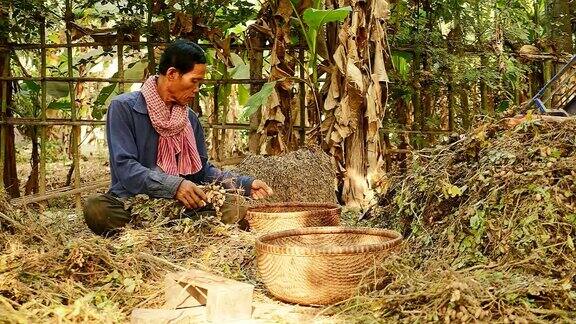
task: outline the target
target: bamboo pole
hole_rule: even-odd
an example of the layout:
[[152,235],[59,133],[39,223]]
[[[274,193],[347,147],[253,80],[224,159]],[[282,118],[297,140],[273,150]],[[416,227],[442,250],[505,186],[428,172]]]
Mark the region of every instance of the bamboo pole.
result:
[[[101,126],[105,125],[105,121],[97,120],[93,120],[77,119],[75,122],[67,119],[48,119],[44,121],[38,119],[24,118],[6,118],[6,121],[0,121],[0,125],[45,125],[49,126],[54,125],[67,125],[71,126],[78,125],[92,125]],[[236,123],[226,123],[225,125],[212,123],[202,123],[202,126],[206,128],[225,129],[230,129],[245,130],[250,129],[250,124]],[[380,130],[381,132],[394,133],[403,133],[426,134],[445,134],[450,133],[450,130],[430,130],[426,131],[414,130],[390,129],[385,128]],[[294,125],[293,129],[300,129],[300,125]],[[312,129],[312,127],[304,127],[307,132]]]
[[[220,125],[224,126],[228,122],[229,102],[230,98],[229,98],[231,91],[231,86],[223,86],[224,91],[229,94],[223,98],[223,106],[222,117],[220,120]],[[219,145],[218,150],[218,160],[220,161],[224,159],[225,150],[226,142],[226,129],[222,129],[220,133],[220,141],[221,145]],[[222,61],[221,65],[223,69],[223,78],[228,78],[228,73],[226,65]]]
[[[18,76],[12,77],[4,76],[0,77],[0,81],[37,81],[66,82],[97,82],[120,83],[141,83],[146,80],[141,79],[131,79],[109,78],[87,77],[44,77],[46,78],[38,77],[30,77]],[[263,84],[269,81],[266,79],[204,79],[201,83],[210,84]],[[324,78],[318,81],[325,81]]]
[[41,126],[64,125],[71,125],[69,126],[78,125],[95,125],[93,126],[105,125],[105,121],[101,120],[93,120],[77,119],[76,121],[72,121],[68,119],[44,119],[44,120],[37,118],[17,118],[11,117],[1,121],[0,120],[0,125],[34,125]]
[[[3,123],[0,127],[0,184],[3,188],[4,186],[5,157],[6,153],[6,128]],[[7,111],[7,100],[8,90],[7,92],[8,83],[6,80],[5,82],[1,82],[2,86],[1,85],[2,97],[0,115],[0,121],[4,121]],[[6,76],[8,73],[10,66],[10,53],[8,52],[5,59],[3,71],[3,75]]]
[[[41,21],[40,32],[40,37],[42,46],[41,53],[41,76],[43,79],[41,82],[41,107],[40,119],[44,122],[46,121],[47,87],[47,83],[45,79],[46,75],[46,63],[47,59],[46,46],[46,24],[44,16]],[[39,184],[39,194],[42,195],[46,193],[46,156],[47,132],[46,125],[38,125],[40,128],[40,150],[39,173],[38,186]]]
[[154,75],[156,70],[154,50],[154,46],[152,40],[152,28],[153,6],[153,0],[148,0],[147,3],[148,7],[147,28],[148,33],[147,38],[148,72],[149,75]]
[[[9,43],[5,45],[0,45],[0,49],[15,50],[28,50],[41,49],[43,44],[33,43],[25,44],[13,43]],[[117,42],[112,41],[110,42],[82,42],[72,43],[71,47],[75,48],[80,47],[91,47],[118,46]],[[144,47],[148,45],[149,41],[124,41],[123,44],[127,46],[137,47],[138,46]],[[51,49],[67,48],[68,44],[46,44],[44,48]],[[230,44],[230,50],[245,50],[245,45],[243,44]],[[170,42],[164,41],[150,42],[154,46],[159,46],[168,44]],[[204,49],[213,48],[215,47],[210,44],[197,44]],[[258,48],[260,50],[272,50],[272,45],[265,45]]]
[[305,142],[306,128],[305,124],[306,118],[305,89],[305,85],[303,81],[305,77],[304,64],[305,56],[304,50],[300,48],[299,55],[300,66],[299,71],[300,79],[299,84],[299,88],[300,110],[300,146],[304,146]]
[[89,191],[109,186],[109,180],[103,180],[94,182],[85,184],[76,188],[75,189],[75,185],[56,189],[41,195],[41,194],[24,196],[19,198],[12,199],[10,203],[15,206],[20,206],[28,204],[35,203],[52,199],[65,197],[73,195],[80,195]]
[[123,93],[125,91],[124,74],[124,62],[123,55],[124,49],[122,41],[123,39],[123,35],[119,34],[120,35],[117,35],[118,40],[117,51],[117,63],[118,67],[117,67],[119,83],[118,84],[118,88],[120,93]]
[[[219,125],[219,104],[218,106],[219,96],[220,87],[218,84],[214,86],[213,107],[213,118],[210,122],[214,125]],[[216,154],[215,160],[218,161],[220,160],[219,132],[215,131],[212,131],[212,139],[213,143],[212,144],[213,150]],[[222,129],[221,127],[216,129]]]
[[[567,63],[569,59],[556,53],[549,52],[545,52],[538,54],[519,53],[510,51],[505,51],[501,54],[533,60],[544,60],[551,59],[561,63]],[[25,44],[11,43],[4,45],[0,45],[0,49],[15,50],[28,50],[41,49],[43,44],[33,43]],[[72,47],[92,47],[117,46],[116,42],[112,41],[110,42],[79,42],[71,44]],[[475,55],[479,56],[488,54],[495,55],[493,51],[488,50],[478,47],[467,47],[462,54],[471,55]],[[414,53],[419,50],[418,47],[406,46],[390,46],[391,51],[398,52]],[[131,47],[141,46],[143,47],[148,45],[148,41],[128,41],[123,44]],[[68,44],[45,44],[47,49],[67,48]],[[247,47],[243,44],[230,44],[230,50],[243,50]],[[255,50],[271,50],[273,45],[262,45],[260,46],[251,46]],[[295,46],[288,46],[287,49],[307,49],[307,45],[297,45]],[[446,47],[428,47],[422,51],[436,51],[440,49],[446,49]],[[158,46],[165,45],[169,42],[163,41],[152,42],[152,46]],[[212,44],[199,44],[203,49],[213,48]]]
[[[80,189],[79,143],[80,131],[80,126],[74,125],[72,128],[72,150],[74,174],[73,189]],[[67,60],[68,62],[68,77],[73,78],[73,47],[71,46],[72,42],[69,25],[73,18],[72,5],[72,0],[66,0],[66,12],[65,17],[67,18],[66,25]],[[71,106],[71,121],[77,121],[78,113],[75,101],[75,89],[73,81],[68,81]],[[82,209],[81,196],[80,192],[78,192],[75,197],[75,202],[77,211],[80,215]]]

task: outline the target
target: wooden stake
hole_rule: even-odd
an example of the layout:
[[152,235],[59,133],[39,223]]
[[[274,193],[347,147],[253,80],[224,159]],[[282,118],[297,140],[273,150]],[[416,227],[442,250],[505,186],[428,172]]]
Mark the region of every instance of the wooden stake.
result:
[[[80,188],[79,144],[80,132],[80,126],[74,125],[72,128],[72,144],[71,142],[73,159],[74,175],[73,188],[76,189]],[[72,22],[68,19],[66,29],[67,56],[68,62],[68,77],[73,78],[73,53],[72,42],[69,25]],[[78,113],[76,105],[75,90],[74,84],[71,80],[69,83],[69,91],[71,106],[71,120],[75,122],[78,118]],[[81,194],[79,191],[75,197],[75,203],[78,215],[82,211]],[[65,17],[72,17],[72,0],[66,0],[66,12]]]
[[[0,125],[0,186],[4,187],[4,176],[6,148],[6,128],[4,125]],[[7,110],[7,95],[8,93],[7,88],[8,82],[1,82],[2,86],[1,93],[2,98],[1,105],[0,117],[0,121],[3,121],[5,118]],[[4,76],[8,75],[10,56],[8,52],[5,59],[3,73]]]
[[[46,75],[46,67],[47,55],[45,46],[46,44],[46,25],[45,19],[43,16],[40,27],[40,37],[42,46],[41,53],[41,76],[43,79],[41,82],[41,107],[40,119],[46,122],[47,87],[47,83],[45,79]],[[39,173],[38,186],[39,184],[39,194],[43,196],[46,192],[46,159],[47,129],[46,125],[39,125],[40,129],[40,150]]]

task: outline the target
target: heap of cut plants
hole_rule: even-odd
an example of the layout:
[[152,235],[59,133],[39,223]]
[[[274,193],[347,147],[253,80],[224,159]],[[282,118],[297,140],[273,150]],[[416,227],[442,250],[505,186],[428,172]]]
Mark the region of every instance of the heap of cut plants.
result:
[[529,115],[481,125],[469,133],[430,150],[415,153],[410,167],[406,174],[392,176],[382,185],[378,203],[371,211],[370,224],[374,226],[396,229],[406,236],[404,246],[381,266],[387,274],[384,289],[347,301],[345,311],[360,317],[407,321],[465,321],[509,322],[570,321],[576,318],[576,135],[576,119],[537,117]]

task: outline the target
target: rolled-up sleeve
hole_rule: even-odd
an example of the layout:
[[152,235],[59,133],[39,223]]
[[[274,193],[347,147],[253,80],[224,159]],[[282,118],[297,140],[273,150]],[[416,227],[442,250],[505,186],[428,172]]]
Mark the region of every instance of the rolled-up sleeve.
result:
[[123,107],[123,103],[119,101],[113,100],[108,110],[107,123],[107,137],[109,150],[111,171],[118,180],[124,189],[134,195],[139,194],[145,194],[151,197],[160,198],[173,198],[183,178],[147,168],[138,162],[138,151],[135,139],[135,129],[133,120],[129,112],[129,107]]

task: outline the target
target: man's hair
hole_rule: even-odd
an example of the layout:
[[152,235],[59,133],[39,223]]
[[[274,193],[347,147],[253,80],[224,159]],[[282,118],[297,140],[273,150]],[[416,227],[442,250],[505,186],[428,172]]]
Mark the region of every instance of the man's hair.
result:
[[174,67],[179,73],[184,74],[193,70],[195,64],[206,64],[206,56],[204,50],[197,44],[189,40],[184,39],[180,39],[168,45],[164,52],[161,56],[158,68],[160,74],[165,75],[170,67]]

